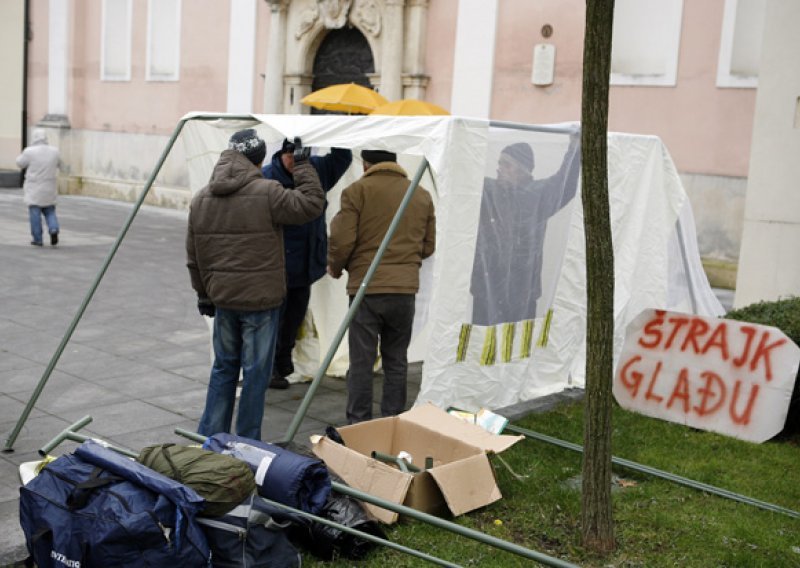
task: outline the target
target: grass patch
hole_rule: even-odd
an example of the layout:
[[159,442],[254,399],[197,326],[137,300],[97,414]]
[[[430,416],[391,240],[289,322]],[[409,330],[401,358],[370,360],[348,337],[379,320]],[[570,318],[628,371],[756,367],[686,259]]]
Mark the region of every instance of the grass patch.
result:
[[[582,566],[597,567],[747,566],[800,567],[800,520],[736,502],[619,467],[613,469],[622,481],[613,493],[615,530],[618,546],[615,553],[602,559],[587,554],[580,545],[580,493],[568,483],[581,473],[581,454],[527,438],[501,455],[513,472],[526,478],[520,480],[496,458],[492,463],[504,498],[497,503],[458,518],[454,522]],[[797,511],[800,507],[800,435],[758,445],[630,413],[616,406],[613,411],[613,455]],[[534,562],[414,520],[406,520],[386,529],[390,540],[465,566],[498,567],[530,566]],[[579,402],[521,420],[516,425],[582,445],[583,404]],[[367,567],[410,567],[424,564],[422,560],[381,547],[357,565]],[[353,566],[353,561],[316,562],[309,554],[304,554],[305,566]]]

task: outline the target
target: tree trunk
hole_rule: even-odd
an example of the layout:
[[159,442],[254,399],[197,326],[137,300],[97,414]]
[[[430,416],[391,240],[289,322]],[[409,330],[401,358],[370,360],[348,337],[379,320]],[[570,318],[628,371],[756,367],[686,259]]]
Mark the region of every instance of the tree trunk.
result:
[[582,497],[582,536],[584,547],[593,552],[603,554],[615,549],[611,494],[611,391],[613,374],[614,290],[613,252],[609,210],[607,152],[608,103],[614,0],[587,0],[583,66],[582,128],[582,199],[585,228],[587,296],[587,338]]

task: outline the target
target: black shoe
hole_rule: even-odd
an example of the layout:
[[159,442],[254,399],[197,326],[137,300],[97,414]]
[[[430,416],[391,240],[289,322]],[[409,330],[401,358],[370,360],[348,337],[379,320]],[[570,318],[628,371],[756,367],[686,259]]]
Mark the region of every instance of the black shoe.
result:
[[278,376],[279,375],[274,375],[271,380],[269,384],[269,388],[283,390],[288,389],[290,384],[286,378]]
[[42,247],[43,246],[41,242],[33,241],[31,241],[30,244],[34,246]]
[[58,233],[50,233],[50,242],[51,246],[56,246],[58,243]]

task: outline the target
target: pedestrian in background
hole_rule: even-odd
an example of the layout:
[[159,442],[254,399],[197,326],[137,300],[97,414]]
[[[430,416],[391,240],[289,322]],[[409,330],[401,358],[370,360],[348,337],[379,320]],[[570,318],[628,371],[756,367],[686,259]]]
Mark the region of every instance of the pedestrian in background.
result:
[[46,132],[42,129],[35,129],[32,134],[32,142],[16,159],[17,166],[25,170],[25,177],[23,187],[24,201],[28,206],[30,227],[32,238],[31,245],[42,247],[43,243],[42,234],[42,216],[44,216],[50,237],[50,244],[55,247],[58,243],[60,229],[56,213],[57,185],[57,175],[60,164],[60,154],[57,148],[48,144]]
[[[433,201],[429,193],[420,186],[414,194],[349,326],[349,352],[350,364],[347,376],[348,398],[346,412],[349,424],[372,419],[373,373],[379,342],[384,376],[381,416],[395,416],[405,410],[407,394],[407,352],[410,341],[415,308],[415,296],[419,288],[419,271],[422,260],[433,254],[435,247],[435,218]],[[365,172],[361,179],[346,188],[341,195],[341,208],[332,221],[328,257],[328,273],[338,279],[345,268],[348,272],[347,290],[351,303],[411,183],[404,169],[396,163],[396,154],[384,151],[366,150],[361,153]]]
[[264,179],[260,169],[266,154],[266,145],[253,128],[234,133],[214,168],[209,184],[194,197],[191,204],[186,241],[187,259],[192,285],[198,296],[198,309],[202,315],[214,317],[213,341],[214,357],[204,410],[198,429],[199,433],[208,436],[221,432],[230,432],[240,368],[243,379],[235,430],[237,435],[260,440],[266,390],[271,377],[280,308],[286,293],[282,225],[303,223],[319,216],[323,209],[324,197],[317,174],[308,161],[308,153],[297,138],[294,159],[294,191],[286,190],[280,183]]
[[[294,372],[292,355],[299,329],[303,322],[308,308],[312,284],[326,274],[327,236],[324,210],[317,218],[300,225],[287,225],[283,227],[287,284],[287,296],[282,306],[274,367],[270,388],[285,389],[290,386],[286,377]],[[324,156],[312,156],[309,160],[319,177],[322,188],[326,193],[332,189],[353,162],[350,149],[332,148],[330,153]],[[261,170],[265,178],[279,181],[286,189],[294,189],[294,144],[285,139],[280,150],[273,155],[270,163]]]

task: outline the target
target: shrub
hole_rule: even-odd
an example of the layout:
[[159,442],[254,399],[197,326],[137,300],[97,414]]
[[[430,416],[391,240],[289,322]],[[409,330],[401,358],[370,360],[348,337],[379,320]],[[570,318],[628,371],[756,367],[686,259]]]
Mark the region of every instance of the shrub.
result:
[[[769,302],[759,302],[727,313],[725,317],[729,319],[772,326],[778,328],[797,344],[800,345],[800,297],[791,297],[786,299]],[[796,379],[788,414],[784,428],[781,435],[792,435],[800,432],[800,370]]]

